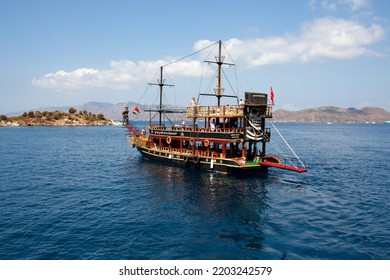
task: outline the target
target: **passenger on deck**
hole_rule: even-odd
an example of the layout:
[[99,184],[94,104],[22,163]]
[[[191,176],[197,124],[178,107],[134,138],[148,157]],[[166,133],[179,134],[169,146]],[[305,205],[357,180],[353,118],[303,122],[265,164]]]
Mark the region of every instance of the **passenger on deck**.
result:
[[244,105],[244,101],[241,99],[240,98],[238,105],[240,106],[238,107],[243,107]]
[[185,127],[185,121],[183,119],[181,123],[181,128],[184,129]]
[[196,106],[196,102],[195,97],[193,97],[190,104],[190,107],[195,107]]
[[215,131],[216,128],[215,119],[212,119],[210,123],[210,129],[211,131]]

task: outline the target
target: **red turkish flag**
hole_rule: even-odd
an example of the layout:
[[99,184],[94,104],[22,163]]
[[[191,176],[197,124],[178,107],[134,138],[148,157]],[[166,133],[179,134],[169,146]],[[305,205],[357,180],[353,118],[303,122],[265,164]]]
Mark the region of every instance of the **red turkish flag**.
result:
[[140,112],[140,108],[139,110],[138,106],[135,106],[133,110],[133,114],[139,114]]
[[274,93],[271,85],[270,92],[270,99],[272,103],[273,106],[274,104]]

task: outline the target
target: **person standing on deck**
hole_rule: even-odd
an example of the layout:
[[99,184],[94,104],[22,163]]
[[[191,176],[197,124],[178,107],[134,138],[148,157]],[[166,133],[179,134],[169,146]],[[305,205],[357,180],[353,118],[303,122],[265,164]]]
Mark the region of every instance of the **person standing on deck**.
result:
[[193,97],[190,104],[190,107],[195,107],[196,106],[196,102],[195,97]]
[[215,121],[213,118],[210,123],[210,129],[211,131],[215,131],[216,127]]
[[192,108],[194,117],[196,114],[197,116],[198,111],[197,113],[197,107],[196,107],[197,105],[195,97],[193,97],[191,101],[190,106]]

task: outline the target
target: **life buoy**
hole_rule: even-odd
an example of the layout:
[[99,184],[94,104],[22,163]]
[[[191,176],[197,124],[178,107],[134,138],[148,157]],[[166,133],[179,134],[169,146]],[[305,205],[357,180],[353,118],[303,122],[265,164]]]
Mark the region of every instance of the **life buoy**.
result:
[[190,145],[193,146],[195,145],[195,141],[194,138],[191,138],[190,141]]
[[166,141],[168,145],[169,144],[171,143],[171,137],[167,137]]
[[208,145],[210,144],[208,139],[204,140],[204,146],[206,147],[210,146]]
[[199,164],[200,160],[199,156],[194,156],[193,161],[196,165]]

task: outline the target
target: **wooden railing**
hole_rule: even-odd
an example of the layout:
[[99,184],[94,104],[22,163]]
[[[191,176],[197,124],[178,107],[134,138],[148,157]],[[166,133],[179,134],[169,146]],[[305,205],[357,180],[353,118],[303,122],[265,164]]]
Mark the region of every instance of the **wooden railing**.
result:
[[[201,106],[187,107],[187,118],[195,118],[218,117],[225,117],[229,118],[238,117],[244,117],[244,105],[225,105],[223,106]],[[265,118],[272,118],[272,105],[267,105],[266,109]]]
[[177,148],[161,147],[155,147],[154,150],[155,150],[168,153],[180,155],[185,155],[190,157],[195,156],[207,157],[214,158],[220,158],[222,154],[223,153],[215,152],[216,151],[199,150],[183,149],[181,150]]
[[200,106],[188,107],[187,110],[187,117],[189,118],[202,117],[242,117],[244,112],[243,111],[244,106],[238,105],[226,105],[222,106]]
[[225,133],[242,133],[244,132],[243,128],[216,128],[213,132],[210,128],[206,128],[202,127],[195,128],[192,126],[179,127],[173,126],[175,127],[170,127],[155,125],[153,125],[149,127],[151,130],[170,131],[179,131],[198,132],[206,132]]

